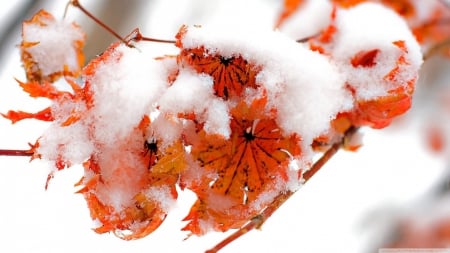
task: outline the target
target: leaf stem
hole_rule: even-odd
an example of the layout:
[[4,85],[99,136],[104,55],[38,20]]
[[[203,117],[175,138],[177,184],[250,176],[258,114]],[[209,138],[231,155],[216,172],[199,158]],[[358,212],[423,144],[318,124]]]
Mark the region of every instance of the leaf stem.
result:
[[131,34],[135,33],[137,30],[137,33],[132,36],[123,37],[121,36],[111,28],[95,16],[85,8],[82,6],[78,0],[71,0],[69,3],[73,6],[77,8],[99,25],[114,36],[115,37],[128,46],[131,46],[129,42],[133,40],[138,41],[145,41],[163,43],[170,43],[174,44],[176,42],[173,40],[166,40],[158,39],[147,37],[145,37],[140,34],[138,29],[135,29]]
[[78,0],[71,0],[70,3],[73,6],[77,8],[82,11],[85,15],[92,19],[92,20],[110,33],[115,37],[121,41],[126,44],[128,44],[122,36],[121,36],[112,29],[107,25],[97,18],[95,16],[82,6]]
[[31,156],[33,155],[33,151],[31,150],[18,150],[4,149],[0,149],[0,156]]

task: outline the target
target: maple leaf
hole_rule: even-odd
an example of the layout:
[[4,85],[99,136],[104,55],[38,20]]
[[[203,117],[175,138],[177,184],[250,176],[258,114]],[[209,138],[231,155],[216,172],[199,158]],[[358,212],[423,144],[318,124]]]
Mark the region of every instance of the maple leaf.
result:
[[[346,10],[337,9],[335,8],[331,14],[331,20],[329,26],[323,30],[321,34],[309,41],[311,49],[327,55],[334,60],[339,61],[348,61],[343,64],[349,66],[343,71],[348,71],[349,76],[364,73],[368,74],[371,71],[377,75],[371,81],[372,85],[377,82],[378,87],[383,87],[384,91],[379,95],[375,95],[370,98],[359,96],[361,87],[359,83],[362,78],[358,80],[348,80],[346,86],[349,91],[353,95],[355,100],[353,109],[349,112],[341,112],[340,118],[347,117],[353,126],[369,126],[373,128],[382,128],[388,126],[396,116],[400,115],[407,111],[411,105],[411,99],[414,89],[414,85],[417,79],[417,71],[411,72],[409,71],[418,67],[408,59],[412,57],[408,48],[414,43],[410,41],[408,46],[405,40],[387,41],[379,46],[385,49],[375,48],[370,48],[359,51],[348,59],[348,55],[343,59],[335,55],[335,45],[340,42],[335,40],[343,33],[342,28],[338,26],[337,19],[345,19],[344,14]],[[382,61],[383,54],[386,54],[388,48],[394,48],[398,56],[396,60],[393,56],[392,62]],[[378,71],[388,64],[393,67],[389,70]],[[347,2],[345,5],[358,5],[359,1],[353,3]],[[355,11],[356,7],[347,11]],[[323,141],[317,138],[318,142],[323,142]],[[342,133],[342,129],[336,132]]]
[[237,55],[229,56],[225,57],[217,53],[213,53],[201,46],[197,48],[183,48],[182,41],[184,33],[187,31],[187,27],[183,26],[177,36],[177,46],[182,49],[178,57],[179,64],[190,66],[195,69],[199,73],[204,73],[212,76],[214,81],[213,87],[216,95],[226,100],[228,98],[242,95],[245,88],[257,88],[257,86],[255,78],[259,71],[259,68],[250,63],[241,56]]
[[22,89],[30,95],[30,97],[38,98],[38,97],[42,98],[55,99],[62,96],[66,95],[71,96],[70,92],[59,91],[53,84],[49,82],[45,82],[41,83],[33,81],[27,82],[22,82],[18,80],[16,80],[19,84]]
[[68,23],[63,20],[57,20],[49,13],[44,10],[40,10],[29,20],[23,22],[22,33],[22,41],[20,45],[21,57],[28,81],[35,81],[41,83],[46,81],[52,82],[63,76],[77,77],[81,73],[81,69],[84,64],[84,56],[82,49],[84,45],[85,35],[76,23]]
[[353,125],[358,126],[362,126],[366,125],[375,128],[383,128],[390,124],[393,118],[404,113],[411,107],[412,97],[417,76],[405,80],[402,71],[410,65],[405,56],[408,52],[404,41],[394,41],[393,45],[400,49],[401,53],[397,60],[396,66],[383,77],[384,80],[396,84],[393,89],[388,90],[386,95],[378,97],[374,99],[366,100],[358,100],[355,108],[351,116]]
[[156,159],[151,166],[152,173],[159,174],[178,174],[185,170],[186,166],[186,155],[185,148],[182,142],[178,140],[163,150],[163,154],[159,149],[155,155]]
[[[82,101],[85,100],[85,91],[73,81],[69,79],[66,79],[67,83],[71,86],[73,93],[66,91],[61,91],[55,87],[52,83],[47,82],[39,83],[35,81],[25,82],[17,81],[24,91],[28,93],[30,97],[39,98],[46,98],[51,100],[60,106],[65,103],[70,102]],[[6,113],[1,115],[8,119],[13,123],[26,119],[35,119],[43,121],[55,121],[55,115],[50,106],[37,112],[32,113],[21,111],[14,111],[11,110]],[[78,112],[74,111],[61,125],[69,125],[77,121],[79,118]],[[63,116],[67,118],[67,115]]]
[[[149,146],[143,132],[149,123],[142,123],[125,139],[117,140],[117,147],[101,147],[99,152],[93,155],[85,165],[86,172],[84,177],[78,184],[84,187],[78,192],[83,194],[88,204],[92,219],[99,221],[101,225],[94,230],[98,233],[114,232],[119,237],[126,240],[137,239],[145,236],[154,231],[164,221],[171,204],[178,198],[175,186],[178,180],[179,174],[185,167],[185,153],[184,146],[179,142],[174,143],[163,150],[155,148],[152,152],[148,150]],[[148,117],[142,120],[147,121]]]
[[206,172],[215,174],[216,178],[211,182],[206,176],[202,183],[187,186],[196,193],[199,199],[194,205],[186,219],[190,221],[184,229],[190,231],[194,234],[203,234],[207,229],[201,224],[210,223],[209,226],[216,230],[225,231],[231,228],[237,228],[261,210],[252,207],[262,194],[272,191],[277,192],[285,190],[277,184],[278,180],[285,182],[289,180],[287,173],[288,164],[291,158],[301,155],[299,144],[300,140],[297,135],[283,136],[283,132],[269,113],[264,113],[265,99],[254,101],[249,105],[242,101],[230,112],[232,117],[230,125],[232,131],[229,141],[216,135],[207,135],[203,130],[199,132],[199,143],[193,143],[191,152],[192,156]]

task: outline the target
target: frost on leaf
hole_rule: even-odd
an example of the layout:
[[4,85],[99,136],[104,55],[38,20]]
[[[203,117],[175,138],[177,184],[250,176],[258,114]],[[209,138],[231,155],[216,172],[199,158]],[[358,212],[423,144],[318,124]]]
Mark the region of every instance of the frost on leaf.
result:
[[28,21],[24,21],[22,29],[22,41],[20,45],[21,57],[28,81],[35,81],[40,83],[46,81],[52,82],[62,76],[69,76],[76,77],[81,73],[81,69],[84,63],[84,56],[82,50],[84,45],[85,35],[77,25],[63,20],[57,20],[48,12],[41,10]]

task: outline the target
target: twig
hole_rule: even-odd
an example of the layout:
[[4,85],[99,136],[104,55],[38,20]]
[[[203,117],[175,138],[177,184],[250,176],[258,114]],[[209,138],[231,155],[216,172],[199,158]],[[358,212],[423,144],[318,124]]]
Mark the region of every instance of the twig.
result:
[[0,149],[0,156],[33,156],[34,152],[31,150],[16,150],[4,149]]
[[[138,29],[136,29],[129,35],[125,37],[120,36],[120,35],[107,25],[97,18],[85,8],[82,6],[78,0],[70,0],[69,4],[77,8],[99,25],[114,36],[115,37],[128,46],[131,46],[129,41],[145,41],[161,43],[169,43],[173,44],[177,41],[172,40],[168,40],[158,39],[147,37],[142,36]],[[66,13],[67,11],[67,6],[65,11]],[[134,35],[135,36],[130,36],[130,35]]]
[[85,15],[92,19],[92,20],[110,33],[115,37],[121,41],[126,44],[128,44],[122,36],[121,36],[108,26],[100,20],[97,18],[81,5],[78,0],[71,0],[69,3],[73,6],[77,8],[82,11]]

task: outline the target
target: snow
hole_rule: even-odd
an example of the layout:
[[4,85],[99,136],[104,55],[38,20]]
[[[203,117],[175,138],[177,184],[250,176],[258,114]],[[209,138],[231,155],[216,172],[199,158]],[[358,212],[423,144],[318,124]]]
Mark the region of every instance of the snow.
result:
[[49,18],[45,17],[42,21],[44,25],[28,24],[23,26],[23,37],[25,41],[32,43],[39,43],[25,50],[30,53],[33,61],[37,63],[44,76],[47,76],[53,73],[64,71],[64,64],[71,71],[78,72],[80,68],[77,53],[73,46],[79,41],[83,41],[85,36],[81,30],[73,24],[64,20]]
[[[305,151],[315,137],[328,131],[330,120],[334,119],[338,112],[350,110],[353,102],[350,94],[344,87],[346,81],[356,86],[357,98],[368,99],[386,94],[392,87],[385,87],[383,79],[396,65],[402,51],[392,42],[405,39],[408,53],[406,57],[410,68],[405,69],[406,73],[401,76],[405,82],[415,78],[421,62],[420,49],[403,20],[384,8],[374,4],[363,4],[349,10],[339,11],[336,23],[339,31],[333,49],[332,62],[326,57],[310,50],[280,32],[267,29],[244,28],[222,30],[214,26],[192,26],[184,33],[181,41],[184,48],[205,47],[209,54],[219,54],[225,57],[241,56],[255,66],[262,66],[257,76],[257,82],[267,89],[269,101],[268,108],[277,108],[278,121],[285,134],[297,133],[302,137]],[[158,76],[150,85],[140,85],[150,78],[147,73],[164,72],[159,64],[155,69],[150,68],[141,71],[139,67],[146,68],[148,63],[135,64],[142,61],[143,53],[122,45],[117,51],[119,62],[101,65],[93,78],[96,104],[92,114],[101,119],[97,124],[95,138],[102,143],[108,143],[115,138],[125,135],[129,128],[135,125],[154,103],[158,102],[161,112],[172,115],[193,112],[199,115],[205,121],[207,133],[219,133],[227,138],[230,133],[227,114],[228,110],[227,105],[212,95],[212,78],[182,69],[173,84],[164,92],[165,82],[162,76]],[[376,57],[377,65],[372,68],[351,67],[349,63],[356,53],[375,48],[381,51]],[[386,16],[385,23],[379,24],[377,19],[381,15]],[[387,23],[394,27],[387,33],[383,30]],[[151,127],[158,133],[163,133],[157,127]],[[371,30],[370,36],[366,36],[365,29]],[[357,19],[362,25],[353,27]],[[173,141],[174,135],[168,135],[169,140]],[[115,122],[120,116],[122,124]],[[116,101],[111,105],[110,100]]]
[[259,74],[257,78],[269,91],[270,105],[278,109],[278,120],[280,125],[286,134],[298,133],[306,145],[310,144],[314,138],[328,129],[330,120],[334,119],[338,112],[350,109],[352,105],[352,100],[351,96],[344,88],[344,79],[327,58],[317,53],[310,51],[298,44],[286,43],[279,46],[287,51],[278,52],[273,52],[273,58]]
[[288,187],[288,190],[294,189],[286,186],[282,180],[276,180],[269,185],[268,184],[268,188],[272,188],[277,190],[267,190],[261,193],[255,200],[250,203],[250,209],[251,211],[258,210],[262,210],[269,204],[273,202],[273,201],[281,192],[285,192]]
[[88,77],[88,81],[92,82],[92,88],[94,95],[94,106],[90,112],[90,116],[95,126],[94,138],[100,142],[107,145],[113,145],[116,138],[123,138],[133,127],[137,126],[144,115],[151,112],[151,107],[167,86],[167,77],[160,73],[165,73],[164,69],[160,62],[151,58],[140,49],[130,48],[125,45],[121,44],[117,48],[111,57],[102,64],[97,67],[94,75]]
[[[266,88],[269,101],[269,108],[277,108],[278,114],[278,122],[286,135],[297,133],[303,138],[306,149],[313,139],[328,129],[330,120],[334,119],[338,112],[350,109],[353,102],[351,96],[344,88],[345,80],[336,67],[324,56],[310,50],[278,31],[266,30],[247,30],[243,29],[223,31],[210,26],[188,27],[182,39],[183,48],[196,48],[201,45],[205,47],[209,54],[219,54],[225,57],[241,56],[255,66],[261,66],[261,70],[257,75],[257,83]],[[255,45],[254,41],[259,41]]]
[[133,206],[134,198],[142,189],[143,183],[146,179],[148,170],[148,164],[145,164],[139,159],[141,154],[136,151],[138,147],[144,146],[140,141],[139,135],[135,135],[127,139],[116,139],[115,145],[103,147],[96,152],[99,152],[97,159],[100,170],[98,173],[101,178],[100,182],[96,185],[95,190],[97,196],[100,201],[106,205],[112,206],[118,214],[126,207]]
[[[378,4],[370,3],[364,3],[352,8],[348,10],[338,10],[336,20],[337,33],[333,40],[334,46],[332,50],[332,58],[336,61],[341,72],[347,73],[348,83],[356,88],[356,99],[368,100],[387,95],[388,91],[394,89],[399,86],[406,86],[406,82],[417,77],[417,73],[422,63],[422,56],[420,47],[412,33],[403,19],[392,11]],[[401,79],[393,83],[383,79],[397,66],[399,57],[403,54],[402,50],[392,43],[398,41],[405,41],[407,52],[405,56],[408,66],[402,68],[402,74]],[[381,50],[375,57],[375,66],[369,67],[364,67],[360,66],[354,67],[350,64],[352,58],[359,52],[367,52],[376,49]]]
[[175,141],[180,138],[183,128],[181,120],[173,116],[167,115],[160,115],[153,121],[149,128],[149,131],[151,134],[148,140],[150,144],[152,140],[153,141],[161,140],[161,149],[164,149]]
[[316,35],[323,29],[327,26],[330,20],[330,15],[326,14],[331,13],[332,9],[332,5],[329,1],[325,0],[307,0],[302,3],[301,9],[297,11],[284,22],[278,29],[293,39],[297,40],[302,39],[308,38]]
[[[68,126],[63,127],[57,122],[51,124],[46,131],[42,135],[39,141],[40,145],[37,151],[42,155],[42,158],[51,161],[57,161],[60,157],[64,161],[70,161],[70,163],[74,165],[83,163],[95,150],[94,144],[90,140],[87,128],[79,122]],[[55,152],[56,149],[59,152]]]
[[[179,113],[186,114],[193,112],[203,119],[206,125],[205,130],[211,134],[219,134],[227,138],[230,136],[229,122],[228,109],[224,102],[214,96],[212,87],[213,81],[211,77],[203,74],[198,75],[189,69],[181,70],[176,80],[159,99],[158,103],[161,112],[175,116]],[[163,129],[155,131],[162,132]]]
[[165,186],[160,186],[158,187],[151,187],[148,189],[144,190],[144,193],[147,198],[157,203],[159,208],[161,208],[164,213],[168,213],[176,203],[175,200],[171,194],[171,190],[169,187]]
[[205,114],[205,122],[204,129],[207,134],[217,134],[221,135],[226,138],[230,137],[231,131],[229,126],[230,118],[228,108],[225,103],[221,100],[216,98],[212,100],[208,107],[208,109]]

